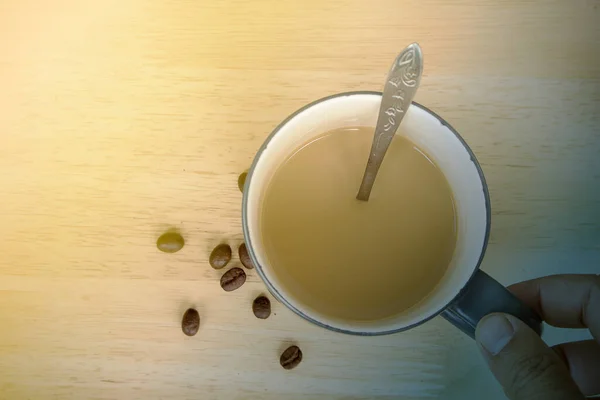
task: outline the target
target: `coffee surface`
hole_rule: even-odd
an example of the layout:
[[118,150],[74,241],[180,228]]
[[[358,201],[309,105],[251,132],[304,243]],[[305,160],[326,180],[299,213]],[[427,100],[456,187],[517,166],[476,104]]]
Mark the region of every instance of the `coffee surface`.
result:
[[267,186],[261,210],[260,226],[267,259],[285,295],[294,298],[306,307],[326,316],[347,321],[374,321],[389,318],[404,312],[428,296],[441,280],[451,260],[456,241],[456,220],[452,192],[443,174],[427,155],[407,139],[399,135],[394,138],[379,172],[369,202],[363,202],[356,199],[373,137],[373,128],[357,127],[330,131],[297,149],[275,172]]

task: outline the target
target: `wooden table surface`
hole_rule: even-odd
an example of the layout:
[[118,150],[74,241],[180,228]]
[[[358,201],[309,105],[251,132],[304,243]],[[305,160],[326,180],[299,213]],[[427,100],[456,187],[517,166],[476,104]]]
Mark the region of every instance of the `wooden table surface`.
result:
[[[504,283],[559,272],[600,271],[600,2],[596,0],[497,1],[227,0],[1,0],[0,15],[0,399],[258,399],[469,398],[482,389],[491,398],[503,398],[471,340],[439,318],[409,332],[378,338],[359,338],[332,333],[310,325],[276,303],[271,319],[258,320],[251,314],[251,299],[266,290],[254,270],[241,290],[226,294],[217,283],[221,273],[210,268],[207,261],[212,246],[223,241],[237,247],[242,239],[237,178],[271,130],[291,112],[320,97],[347,90],[379,90],[392,59],[408,42],[419,41],[425,55],[425,74],[416,99],[442,115],[464,136],[482,163],[490,188],[493,206],[492,242],[482,268]],[[158,235],[170,228],[180,229],[187,245],[177,254],[160,253],[154,244]],[[304,350],[305,359],[295,371],[284,371],[277,362],[281,350],[295,342]],[[203,320],[199,333],[190,339],[180,332],[180,315],[189,306],[197,307]],[[547,330],[549,342],[585,334]]]

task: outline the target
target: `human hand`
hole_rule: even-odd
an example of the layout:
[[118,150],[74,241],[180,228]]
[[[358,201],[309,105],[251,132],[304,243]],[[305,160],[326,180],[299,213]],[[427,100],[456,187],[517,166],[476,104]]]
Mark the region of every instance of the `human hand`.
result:
[[476,340],[491,370],[511,400],[574,400],[600,394],[600,275],[555,275],[532,280],[512,285],[509,290],[538,313],[544,321],[553,326],[568,328],[588,328],[595,339],[561,344],[550,348],[543,341],[533,330],[517,318],[507,314],[495,313],[484,317],[476,327]]

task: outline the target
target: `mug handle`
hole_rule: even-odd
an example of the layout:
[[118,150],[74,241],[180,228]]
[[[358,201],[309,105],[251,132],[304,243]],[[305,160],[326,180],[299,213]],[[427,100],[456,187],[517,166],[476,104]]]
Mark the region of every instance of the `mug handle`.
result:
[[536,312],[522,302],[502,285],[483,271],[478,270],[467,284],[458,298],[454,301],[440,314],[447,320],[472,338],[474,338],[476,325],[485,315],[496,312],[500,312],[510,314],[518,318],[527,324],[536,332],[541,335],[542,327],[542,320]]

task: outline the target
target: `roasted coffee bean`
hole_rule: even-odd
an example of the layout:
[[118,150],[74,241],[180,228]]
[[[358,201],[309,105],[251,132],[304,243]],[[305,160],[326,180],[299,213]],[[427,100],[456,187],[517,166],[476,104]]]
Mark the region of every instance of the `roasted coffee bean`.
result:
[[232,257],[232,251],[231,247],[227,244],[219,244],[214,248],[209,257],[209,264],[215,269],[220,269],[224,267],[228,264]]
[[249,269],[253,269],[254,267],[253,263],[250,257],[246,246],[243,242],[239,247],[238,254],[239,252],[239,258],[241,262],[244,266],[245,267]]
[[247,172],[244,172],[240,174],[238,178],[238,187],[241,193],[242,192],[243,194],[245,182],[247,177]]
[[194,336],[198,332],[200,323],[200,317],[198,311],[194,309],[190,308],[184,314],[182,320],[182,330],[185,335],[190,336]]
[[299,347],[295,346],[291,346],[284,351],[280,357],[280,363],[283,368],[289,370],[297,367],[302,360],[302,352]]
[[160,236],[157,240],[156,244],[159,250],[168,253],[174,253],[180,250],[184,247],[184,239],[179,233],[175,232],[166,232]]
[[221,278],[220,282],[221,286],[225,291],[229,292],[237,289],[245,283],[246,279],[246,275],[244,271],[239,267],[235,267],[227,271]]
[[258,296],[253,302],[252,309],[255,316],[260,319],[265,319],[269,317],[271,313],[271,305],[270,301],[267,297],[263,296]]

